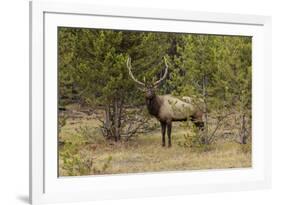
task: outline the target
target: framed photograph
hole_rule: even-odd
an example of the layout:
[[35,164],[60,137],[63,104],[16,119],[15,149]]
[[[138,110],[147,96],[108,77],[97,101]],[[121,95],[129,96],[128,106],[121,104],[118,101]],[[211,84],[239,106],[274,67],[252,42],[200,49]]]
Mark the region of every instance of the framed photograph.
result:
[[140,197],[243,190],[266,188],[271,187],[271,17],[249,15],[227,14],[173,10],[129,8],[100,6],[88,4],[37,1],[30,4],[30,200],[32,204]]

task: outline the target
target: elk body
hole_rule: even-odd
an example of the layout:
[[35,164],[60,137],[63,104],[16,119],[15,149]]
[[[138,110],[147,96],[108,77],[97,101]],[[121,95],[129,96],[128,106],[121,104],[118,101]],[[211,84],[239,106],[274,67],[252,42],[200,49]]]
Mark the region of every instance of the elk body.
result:
[[132,73],[131,59],[128,57],[127,65],[129,72],[130,77],[139,85],[143,87],[145,92],[145,96],[146,104],[149,114],[157,118],[161,125],[162,133],[162,146],[165,146],[166,142],[165,141],[166,130],[167,130],[168,140],[168,146],[171,147],[171,141],[172,121],[184,121],[191,120],[199,128],[201,129],[205,126],[202,119],[203,113],[199,108],[199,107],[194,104],[190,102],[185,102],[177,98],[170,95],[157,95],[155,91],[161,82],[167,77],[168,71],[168,65],[166,60],[164,57],[165,67],[165,72],[163,76],[157,81],[152,83],[145,83],[137,80]]

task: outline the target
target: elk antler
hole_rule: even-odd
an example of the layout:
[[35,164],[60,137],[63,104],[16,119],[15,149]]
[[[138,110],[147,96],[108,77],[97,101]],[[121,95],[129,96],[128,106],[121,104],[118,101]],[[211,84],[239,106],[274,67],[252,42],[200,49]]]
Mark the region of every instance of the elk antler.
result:
[[168,72],[168,66],[166,58],[164,56],[164,60],[165,66],[166,66],[164,75],[157,81],[154,83],[154,85],[155,87],[159,85],[167,76]]
[[131,59],[132,58],[128,57],[127,62],[127,69],[128,67],[130,77],[137,83],[140,85],[145,86],[145,84],[144,83],[137,80],[133,75],[131,70],[132,68],[131,63]]

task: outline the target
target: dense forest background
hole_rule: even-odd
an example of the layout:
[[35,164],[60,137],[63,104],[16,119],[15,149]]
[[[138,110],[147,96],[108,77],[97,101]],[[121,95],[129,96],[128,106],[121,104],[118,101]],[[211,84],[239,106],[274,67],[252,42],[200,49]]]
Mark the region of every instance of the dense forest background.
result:
[[[151,132],[159,127],[146,112],[144,94],[130,78],[126,64],[127,57],[131,56],[134,75],[142,81],[150,82],[160,78],[163,74],[165,66],[163,60],[164,55],[168,61],[169,69],[167,78],[158,89],[158,94],[170,94],[183,99],[188,96],[203,103],[204,118],[206,129],[200,132],[189,124],[181,125],[181,130],[185,130],[178,145],[187,149],[198,148],[204,151],[213,144],[217,144],[222,139],[230,138],[242,144],[251,144],[251,94],[252,58],[252,38],[244,36],[233,36],[150,32],[106,30],[81,28],[68,28],[58,27],[58,37],[59,113],[59,136],[61,165],[63,170],[68,170],[65,175],[77,175],[93,173],[104,173],[112,159],[110,152],[100,169],[94,167],[94,161],[89,162],[75,149],[82,145],[95,147],[99,145],[94,139],[101,137],[108,144],[138,141],[138,136]],[[70,121],[79,117],[83,119],[92,117],[95,121],[84,126],[84,121],[76,122]],[[66,137],[74,134],[64,128],[72,124],[78,124],[75,129],[75,137]],[[80,167],[78,173],[72,170],[76,170]],[[79,160],[83,161],[81,166]],[[77,159],[72,157],[77,155]]]

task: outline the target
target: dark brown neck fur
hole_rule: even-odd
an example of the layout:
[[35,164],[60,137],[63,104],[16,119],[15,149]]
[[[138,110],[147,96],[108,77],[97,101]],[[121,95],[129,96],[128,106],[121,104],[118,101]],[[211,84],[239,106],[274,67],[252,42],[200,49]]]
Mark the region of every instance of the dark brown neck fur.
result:
[[154,97],[150,98],[146,98],[146,102],[147,108],[149,113],[157,118],[159,117],[159,113],[160,109],[162,103],[160,98],[156,95]]

